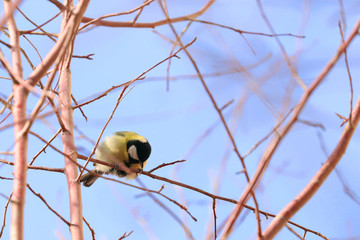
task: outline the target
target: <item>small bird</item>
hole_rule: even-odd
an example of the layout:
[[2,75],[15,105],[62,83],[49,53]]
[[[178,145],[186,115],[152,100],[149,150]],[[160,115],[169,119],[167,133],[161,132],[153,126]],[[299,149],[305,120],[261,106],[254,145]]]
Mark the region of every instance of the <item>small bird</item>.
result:
[[133,179],[137,177],[140,171],[142,171],[146,164],[151,152],[151,147],[146,138],[134,132],[120,131],[121,132],[116,132],[112,135],[106,138],[100,143],[95,152],[97,159],[109,163],[114,164],[115,168],[110,167],[99,163],[94,163],[95,168],[92,170],[82,175],[80,179],[84,186],[89,187],[99,178],[99,175],[106,174],[111,174],[116,175],[119,177],[125,177],[128,179]]

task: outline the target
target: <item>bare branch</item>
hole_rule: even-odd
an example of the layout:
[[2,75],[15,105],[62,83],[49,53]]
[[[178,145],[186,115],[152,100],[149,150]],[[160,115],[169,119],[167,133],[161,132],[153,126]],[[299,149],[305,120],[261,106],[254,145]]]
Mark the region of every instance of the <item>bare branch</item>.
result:
[[[189,21],[189,19],[195,19],[200,16],[204,14],[211,6],[215,1],[216,0],[209,0],[200,10],[192,14],[175,18],[159,20],[159,21],[147,23],[141,23],[132,21],[130,22],[122,22],[110,21],[100,20],[95,22],[96,26],[115,27],[124,27],[143,28],[154,28],[159,26],[168,24],[169,22],[174,23],[185,21]],[[86,17],[83,17],[82,22],[87,23],[93,21],[94,19]]]
[[345,42],[341,43],[335,55],[327,64],[322,71],[314,80],[304,93],[302,97],[296,106],[291,116],[289,121],[283,128],[279,130],[279,134],[275,137],[269,145],[262,158],[257,168],[253,177],[240,198],[237,207],[233,211],[231,216],[228,220],[228,224],[226,229],[224,233],[224,237],[228,237],[232,230],[232,226],[241,212],[243,204],[247,201],[250,194],[254,188],[260,181],[273,155],[279,144],[287,133],[288,133],[293,125],[297,120],[312,93],[320,84],[337,62],[344,51],[349,45],[358,33],[358,30],[360,26],[360,20],[359,18],[354,27],[352,32],[346,40]]
[[278,215],[275,217],[266,230],[263,235],[264,239],[272,239],[281,229],[286,223],[286,221],[292,217],[317,191],[330,174],[333,171],[345,152],[360,119],[360,95],[353,112],[353,122],[347,124],[339,140],[337,145],[331,154],[328,159],[322,166],[305,188],[298,194],[293,201],[292,201],[280,211]]
[[10,196],[9,196],[5,206],[4,209],[3,222],[0,233],[0,239],[2,236],[4,231],[6,219],[7,211],[8,207],[12,197],[12,193],[11,192]]
[[63,217],[47,203],[47,202],[42,196],[40,193],[36,193],[30,186],[31,185],[27,184],[27,188],[36,196],[48,207],[50,211],[51,211],[57,216],[65,223],[70,227],[71,225],[72,224]]
[[291,73],[301,87],[305,90],[307,89],[307,87],[298,74],[296,70],[291,62],[289,57],[283,45],[279,39],[270,21],[266,15],[262,5],[261,0],[257,0],[257,3],[259,7],[261,14],[264,20],[268,26],[281,50],[283,56],[291,72]]

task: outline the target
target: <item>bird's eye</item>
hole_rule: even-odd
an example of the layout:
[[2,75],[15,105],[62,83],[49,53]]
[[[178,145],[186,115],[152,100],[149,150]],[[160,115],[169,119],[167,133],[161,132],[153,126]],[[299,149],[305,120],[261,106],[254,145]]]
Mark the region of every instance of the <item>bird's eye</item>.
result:
[[140,161],[139,160],[139,159],[136,146],[135,145],[131,145],[128,149],[128,151],[129,155],[132,159]]

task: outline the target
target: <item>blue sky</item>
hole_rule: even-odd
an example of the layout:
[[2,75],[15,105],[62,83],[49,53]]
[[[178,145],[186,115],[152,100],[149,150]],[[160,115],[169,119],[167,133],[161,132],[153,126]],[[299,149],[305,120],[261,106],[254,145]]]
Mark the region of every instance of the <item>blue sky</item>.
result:
[[[240,162],[232,150],[223,125],[218,123],[219,117],[198,78],[185,79],[180,77],[170,82],[168,91],[165,79],[168,64],[164,63],[147,74],[145,80],[137,82],[121,103],[104,134],[125,130],[138,132],[149,140],[153,150],[145,170],[149,170],[163,163],[186,158],[186,162],[155,171],[158,175],[177,180],[213,193],[214,185],[219,178],[222,159],[227,156],[225,171],[221,174],[222,182],[218,195],[238,200],[246,184],[244,176],[236,173],[242,170]],[[189,49],[203,74],[231,71],[225,75],[204,78],[220,107],[232,100],[232,104],[224,110],[227,122],[236,128],[234,135],[239,151],[243,155],[272,129],[276,122],[273,109],[249,87],[249,81],[256,81],[260,87],[260,95],[265,96],[278,112],[282,112],[283,100],[292,79],[275,38],[257,35],[243,35],[255,51],[255,55],[240,34],[230,30],[194,22],[181,40],[186,43],[198,38]],[[337,113],[347,116],[349,112],[349,82],[343,57],[310,99],[300,118],[322,124],[326,130],[297,123],[278,148],[256,194],[261,210],[275,214],[297,195],[326,160],[319,138],[320,135],[329,153],[334,148],[342,131]],[[72,93],[80,103],[105,90],[134,78],[168,56],[172,45],[150,29],[111,28],[97,27],[78,35],[73,54],[80,55],[95,54],[92,61],[73,58],[72,63]],[[180,225],[161,207],[139,190],[100,178],[91,188],[82,188],[83,214],[100,240],[117,239],[125,232],[134,231],[128,239],[186,239],[185,234]],[[309,85],[334,54],[341,40],[338,25],[340,18],[339,1],[269,1],[263,1],[263,6],[277,33],[301,34],[306,38],[284,36],[280,39],[304,83]],[[291,219],[296,223],[322,234],[331,239],[360,238],[360,206],[346,194],[337,175],[333,173],[312,199]],[[156,197],[188,224],[195,239],[205,239],[209,222],[212,228],[211,200],[203,195],[140,175],[140,180],[150,189],[158,190],[165,183],[163,193],[185,205],[198,220],[194,222],[178,207],[160,196]],[[255,1],[217,1],[200,19],[214,22],[251,32],[271,33],[262,19]],[[68,227],[45,206],[38,198],[28,191],[26,200],[25,233],[27,239],[70,239]],[[28,170],[28,182],[36,192],[41,193],[51,206],[69,220],[68,195],[65,176],[58,173]],[[74,123],[87,137],[95,141],[112,111],[121,88],[82,108],[89,120],[84,119],[78,109],[74,113]],[[339,167],[351,189],[358,190],[360,185],[358,176],[359,134],[357,130]],[[139,5],[143,1],[92,1],[84,15],[88,17],[98,17],[105,14],[129,10]],[[24,1],[20,8],[36,22],[43,23],[59,11],[47,1]],[[256,239],[256,214],[245,212],[240,217],[242,221],[230,239]],[[170,16],[179,16],[196,12],[207,1],[167,1]],[[353,80],[355,101],[359,94],[359,71],[358,62],[359,40],[355,39],[348,51],[349,64]],[[171,76],[195,75],[195,70],[184,53],[178,53],[179,59],[173,57],[170,69]],[[32,129],[46,139],[50,138],[59,127],[54,115],[35,123]],[[344,1],[346,24],[345,36],[349,33],[358,17],[359,5],[356,1]],[[63,167],[63,157],[50,149],[35,161],[36,166]],[[270,140],[267,140],[244,160],[251,176]],[[156,1],[141,14],[139,22],[154,21],[164,18]],[[13,128],[0,131],[0,151],[12,150],[13,142]],[[43,58],[54,44],[50,40],[39,36],[30,36]],[[218,226],[230,214],[234,204],[217,201]],[[94,145],[75,132],[76,144],[81,154],[88,154]],[[30,135],[28,154],[30,160],[44,146],[41,141]],[[36,53],[25,40],[20,41],[35,64],[40,63]],[[11,81],[1,79],[1,97],[7,96],[11,90]],[[297,84],[289,103],[291,107],[297,103],[303,91]],[[154,30],[173,41],[174,37],[168,26],[160,26]],[[2,180],[1,194],[10,195],[13,182]],[[0,177],[11,177],[12,167],[0,164]],[[18,13],[16,17],[19,29],[33,29]],[[44,28],[50,32],[59,32],[59,18]],[[275,239],[297,239],[285,228]],[[246,95],[246,101],[237,117],[233,118],[237,104]],[[30,112],[39,97],[31,95],[27,106]],[[216,123],[215,127],[200,144],[197,139]],[[3,239],[9,236],[10,216],[9,210]],[[176,31],[181,32],[187,23],[176,23]],[[112,19],[119,21],[132,20],[132,15]],[[31,68],[24,62],[24,76],[28,76]],[[266,220],[262,215],[263,230],[272,219]],[[322,239],[309,232],[306,239]],[[298,29],[308,15],[303,33]],[[85,225],[85,240],[92,236]],[[240,65],[248,69],[247,73],[237,71]],[[0,196],[0,210],[7,200]],[[62,149],[59,137],[53,144]],[[1,50],[9,57],[8,50],[1,45]],[[197,143],[195,150],[189,156],[188,151]],[[0,69],[0,76],[6,76],[4,70]],[[13,160],[8,156],[0,156],[3,159]],[[11,118],[0,125],[13,122]],[[293,227],[301,236],[303,231]],[[1,40],[8,41],[2,33]],[[38,8],[47,10],[39,13]]]

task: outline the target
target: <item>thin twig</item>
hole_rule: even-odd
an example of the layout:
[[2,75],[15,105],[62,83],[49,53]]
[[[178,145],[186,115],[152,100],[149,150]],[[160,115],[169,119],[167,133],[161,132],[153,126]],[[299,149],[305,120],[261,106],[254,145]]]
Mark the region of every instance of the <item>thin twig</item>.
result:
[[216,201],[217,200],[213,199],[213,203],[212,207],[213,213],[214,229],[214,240],[216,240],[217,236],[217,222],[216,207]]
[[155,172],[154,171],[159,169],[163,167],[175,164],[187,161],[185,160],[179,160],[172,162],[168,163],[164,163],[150,170],[149,173]]
[[243,204],[247,202],[249,196],[255,187],[260,181],[274,153],[282,140],[292,127],[297,120],[300,114],[308,101],[309,98],[314,91],[320,84],[337,62],[344,51],[358,34],[358,30],[360,26],[360,18],[359,18],[353,29],[353,30],[345,42],[341,43],[333,58],[332,57],[320,74],[316,77],[312,83],[307,89],[296,106],[287,124],[283,128],[278,131],[278,133],[268,147],[263,155],[261,160],[250,182],[247,186],[245,190],[239,200],[239,203],[228,220],[227,228],[224,233],[224,237],[228,237],[232,231],[232,227],[241,212]]
[[[32,165],[36,158],[43,152],[45,152],[45,150],[50,144],[58,135],[61,131],[61,127],[51,138],[50,140],[46,142],[45,146],[34,156],[32,160],[29,164],[30,165]],[[40,136],[36,134],[37,137],[41,138]],[[35,135],[35,134],[36,133],[32,134]],[[31,133],[33,133],[32,131]]]
[[132,231],[128,232],[130,233],[125,232],[118,240],[122,240],[129,236],[134,232]]
[[302,240],[303,239],[295,230],[291,228],[292,227],[287,224],[284,226],[297,237]]
[[141,80],[143,80],[145,75],[152,70],[163,63],[170,59],[170,58],[177,57],[177,53],[187,48],[193,44],[196,40],[196,38],[193,39],[193,40],[184,46],[178,49],[175,53],[171,55],[154,65],[150,68],[145,71],[135,78],[125,83],[115,86],[114,86],[107,90],[106,91],[95,98],[80,104],[73,107],[74,109],[83,106],[99,99],[105,96],[112,91],[120,87],[121,87],[132,84],[133,83],[136,81]]
[[325,181],[330,174],[335,168],[337,164],[340,160],[344,154],[355,130],[359,122],[360,118],[360,95],[353,111],[353,122],[347,124],[336,146],[331,154],[327,160],[322,166],[303,190],[286,206],[280,211],[267,228],[264,233],[264,239],[272,239],[281,229],[285,225],[287,220],[291,218],[296,212],[304,206],[307,201],[309,201]]
[[[142,23],[130,21],[131,22],[124,22],[110,21],[100,20],[95,22],[96,26],[115,27],[122,27],[143,28],[153,28],[164,25],[168,24],[169,22],[174,23],[186,21],[189,21],[189,19],[195,19],[200,16],[204,14],[212,5],[216,0],[209,0],[200,10],[194,13],[184,16],[169,19],[165,19],[153,22],[146,22]],[[93,18],[83,17],[82,22],[86,23],[94,20]],[[51,1],[56,1],[54,0],[48,0]]]
[[[250,178],[248,174],[244,159],[241,155],[238,149],[234,138],[226,122],[221,110],[217,104],[203,77],[198,67],[196,62],[193,58],[192,56],[187,49],[183,49],[188,58],[191,62],[196,71],[201,82],[204,88],[220,118],[222,122],[228,136],[233,146],[235,152],[240,161],[242,166],[245,171],[244,173],[247,181],[249,182]],[[158,2],[165,16],[169,22],[168,23],[180,46],[184,46],[175,29],[171,22],[166,10],[166,9],[160,0]],[[261,231],[260,218],[258,211],[255,211],[257,220],[258,233],[261,235]],[[254,192],[251,192],[251,195],[254,201],[255,207],[257,209],[258,209],[258,205]]]
[[95,153],[95,151],[105,130],[109,123],[115,113],[115,112],[118,107],[124,96],[125,90],[129,87],[131,83],[127,84],[129,85],[125,85],[122,91],[119,96],[115,105],[107,121],[103,127],[93,148],[93,149],[88,158],[82,169],[81,169],[76,181],[79,181],[80,177],[82,176],[83,172],[90,161],[90,159]]
[[91,233],[92,237],[93,240],[95,240],[95,233],[94,229],[90,226],[89,222],[84,218],[86,217],[83,217],[83,220],[88,227]]
[[12,197],[12,193],[11,192],[10,196],[9,196],[4,208],[3,222],[0,233],[0,239],[1,239],[5,226],[6,220],[7,210]]
[[291,62],[289,57],[285,49],[285,48],[278,37],[265,12],[262,5],[261,0],[257,0],[257,3],[262,16],[268,27],[274,36],[276,41],[279,46],[283,56],[289,68],[291,73],[296,80],[303,89],[304,90],[308,89],[307,88],[307,87],[298,74],[296,70]]
[[[349,79],[350,91],[350,108],[349,119],[349,123],[352,124],[352,119],[353,101],[353,84],[352,77],[350,71],[349,63],[348,62],[347,51],[345,48],[344,53],[344,58],[348,75]],[[340,36],[341,34],[342,41],[344,44],[344,34],[341,23],[339,21]],[[340,2],[342,1],[340,0],[339,0]]]
[[[81,31],[90,25],[93,24],[97,25],[97,23],[103,19],[111,17],[119,16],[124,15],[130,14],[139,10],[141,10],[146,6],[150,4],[150,3],[154,1],[155,0],[148,0],[150,1],[145,1],[144,3],[137,7],[131,10],[123,12],[110,14],[105,15],[87,22],[79,28],[79,32]],[[132,22],[135,23],[136,21],[136,20]]]
[[[194,238],[190,230],[181,220],[178,215],[177,215],[170,209],[158,199],[152,193],[146,192],[149,197],[154,201],[162,208],[172,217],[173,217],[176,222],[178,222],[183,229],[185,233],[190,239],[194,239]],[[171,201],[175,201],[178,206],[184,210],[196,221],[197,221],[184,206],[174,200]],[[139,179],[136,179],[139,184],[144,188],[147,188],[143,182]],[[158,192],[160,193],[164,187],[164,185],[162,185],[162,186]]]
[[[78,107],[82,115],[85,119],[86,122],[88,120],[87,117],[83,111],[81,107]],[[77,101],[73,95],[72,93],[71,96],[71,97],[77,107],[79,105]]]
[[[141,174],[149,177],[155,179],[185,188],[199,193],[200,194],[207,196],[212,199],[216,199],[234,204],[239,204],[236,200],[216,195],[205,191],[199,188],[176,181],[150,173],[146,171],[142,171]],[[151,190],[136,186],[123,181],[118,180],[113,178],[106,177],[103,175],[101,175],[94,173],[93,174],[106,180],[113,181],[131,187],[147,192],[156,193],[154,194],[159,194],[159,191]],[[320,236],[326,239],[321,233],[312,230],[304,227],[292,221],[288,221],[288,223],[293,225],[301,229],[312,233],[318,236]],[[96,163],[104,165],[111,167],[115,167],[115,165],[97,159],[91,158],[90,161]],[[266,218],[271,217],[276,217],[276,215],[263,211],[259,210],[259,214],[263,214]],[[256,213],[256,208],[244,204],[244,207]],[[87,160],[89,158],[78,153],[78,158],[83,160]],[[88,169],[85,170],[89,171]]]
[[[23,31],[22,30],[22,34],[28,34],[33,32],[39,29],[50,38],[53,40],[54,40],[47,32],[42,29],[42,27],[46,25],[52,21],[59,16],[62,12],[61,10],[59,13],[58,13],[54,16],[40,25],[38,25],[33,22],[28,18],[26,17],[27,20],[36,26],[37,27],[31,30]],[[25,14],[22,13],[19,9],[19,8],[16,9],[20,12],[21,12],[24,17],[25,17]]]
[[[28,165],[27,168],[29,169],[38,170],[42,170],[46,171],[55,172],[64,173],[64,169],[62,168],[56,168],[46,167],[38,166]],[[9,161],[2,159],[0,159],[0,162],[5,164],[12,165],[13,167],[14,163],[14,162]]]
[[65,223],[69,226],[73,225],[63,217],[47,203],[47,202],[42,196],[40,193],[36,193],[30,186],[31,185],[27,184],[27,188],[36,196],[48,207],[50,211],[51,211],[57,216]]
[[254,32],[246,31],[238,29],[228,26],[213,22],[203,20],[195,19],[191,19],[191,21],[207,24],[216,26],[234,31],[240,34],[244,34],[257,35],[269,37],[278,37],[285,36],[299,38],[305,38],[305,36],[301,35],[297,35],[289,33],[277,34],[275,33],[269,34],[258,32]]

